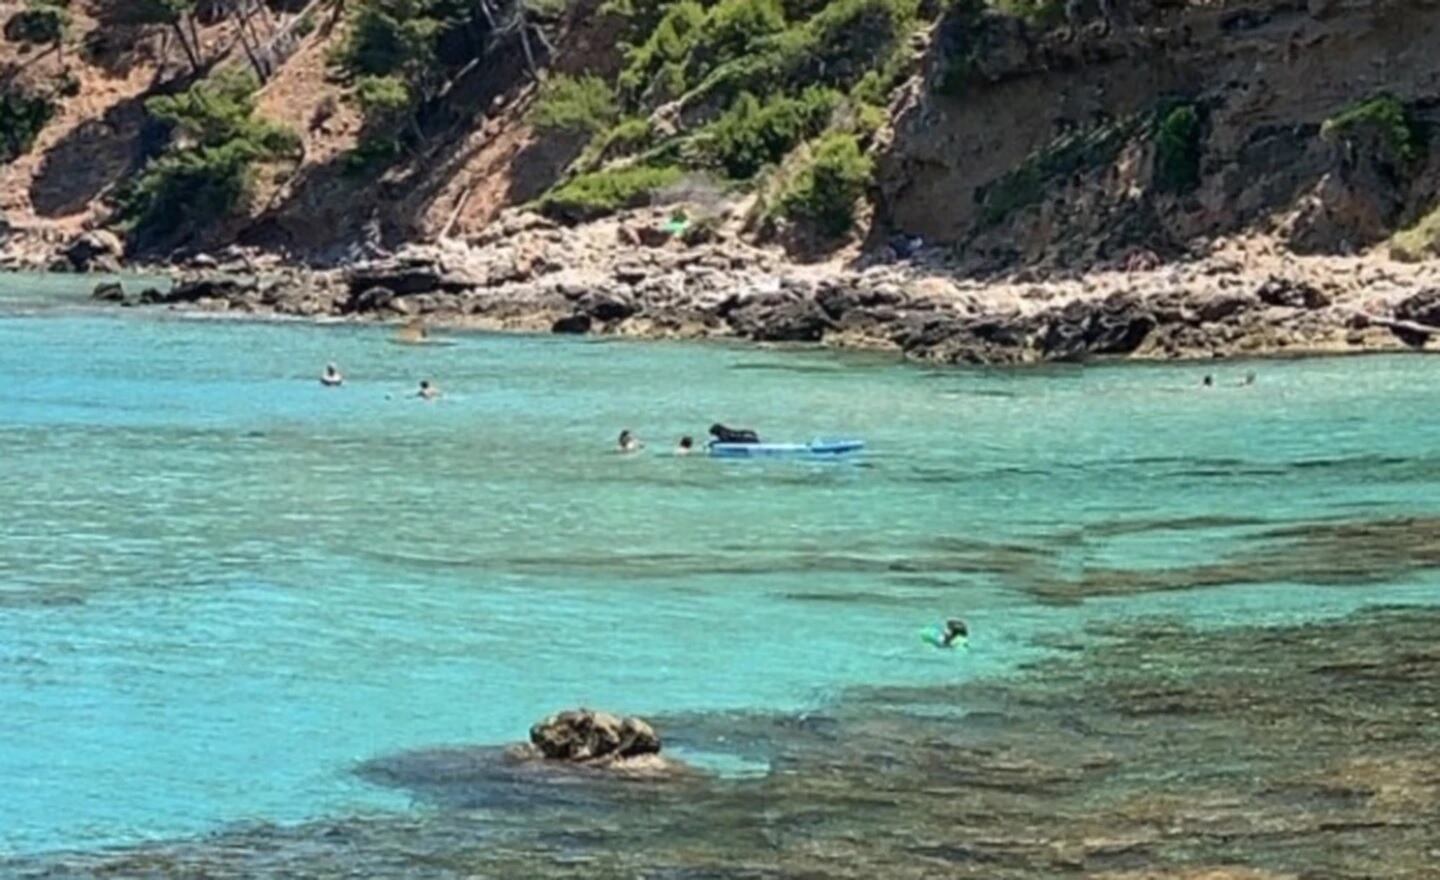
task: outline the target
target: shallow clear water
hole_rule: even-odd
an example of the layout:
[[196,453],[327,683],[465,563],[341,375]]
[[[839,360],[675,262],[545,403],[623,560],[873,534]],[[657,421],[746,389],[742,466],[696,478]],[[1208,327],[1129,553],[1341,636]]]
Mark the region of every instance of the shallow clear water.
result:
[[[73,281],[0,281],[0,841],[0,854],[78,848],[197,833],[238,822],[413,809],[402,796],[358,780],[356,762],[416,746],[520,740],[538,716],[579,703],[633,712],[810,707],[849,684],[924,682],[1002,671],[1036,653],[1035,636],[1080,626],[1088,617],[1168,611],[1215,623],[1341,611],[1365,602],[1432,599],[1440,578],[1422,564],[1362,587],[1263,582],[1060,605],[1038,601],[1031,588],[1098,569],[1168,570],[1239,557],[1274,525],[1440,515],[1440,360],[1396,357],[1275,363],[942,372],[849,354],[457,334],[449,347],[399,347],[384,328],[180,320],[162,313],[89,311]],[[856,462],[721,462],[667,455],[674,439],[718,421],[755,427],[771,439],[862,435],[871,450]],[[959,657],[924,647],[915,632],[939,616],[969,617],[975,645]],[[646,454],[621,458],[610,447],[623,426],[650,442]],[[323,389],[314,378],[329,359],[349,373],[344,389]],[[409,396],[420,377],[437,379],[446,397],[430,404]],[[750,772],[717,755],[715,769]]]

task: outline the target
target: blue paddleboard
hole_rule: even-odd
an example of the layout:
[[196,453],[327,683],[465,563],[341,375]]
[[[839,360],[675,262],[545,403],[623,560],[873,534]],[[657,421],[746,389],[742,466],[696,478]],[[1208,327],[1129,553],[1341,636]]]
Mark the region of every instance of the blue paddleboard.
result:
[[708,448],[711,457],[732,458],[778,457],[825,457],[845,455],[863,450],[865,445],[863,441],[851,439],[817,440],[807,443],[711,443]]

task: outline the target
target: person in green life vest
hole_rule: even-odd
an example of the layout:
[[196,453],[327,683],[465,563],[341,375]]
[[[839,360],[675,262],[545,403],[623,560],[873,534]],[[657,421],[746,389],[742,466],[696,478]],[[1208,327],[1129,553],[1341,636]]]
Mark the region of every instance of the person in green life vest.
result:
[[940,647],[954,647],[957,641],[962,644],[968,640],[969,633],[968,626],[963,619],[949,619],[945,622],[944,633],[940,643]]
[[921,636],[923,641],[937,648],[952,648],[967,647],[969,632],[967,623],[963,619],[953,618],[945,620],[943,625],[936,625],[929,627],[922,631]]

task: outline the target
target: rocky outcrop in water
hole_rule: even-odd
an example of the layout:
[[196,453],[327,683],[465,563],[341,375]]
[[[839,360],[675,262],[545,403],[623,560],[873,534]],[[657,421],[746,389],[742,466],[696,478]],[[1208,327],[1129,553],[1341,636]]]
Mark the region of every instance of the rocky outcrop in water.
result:
[[530,742],[546,760],[589,764],[608,763],[660,754],[661,739],[648,723],[640,719],[584,709],[576,709],[552,715],[533,726],[530,731]]

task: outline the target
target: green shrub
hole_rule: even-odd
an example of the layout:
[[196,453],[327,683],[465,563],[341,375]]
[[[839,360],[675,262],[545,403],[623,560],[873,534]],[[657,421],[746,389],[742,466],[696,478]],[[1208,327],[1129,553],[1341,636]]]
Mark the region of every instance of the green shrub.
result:
[[253,94],[258,82],[249,74],[231,74],[198,83],[182,94],[152,99],[145,104],[150,115],[172,126],[171,144],[166,153],[151,163],[120,199],[120,220],[129,232],[143,242],[172,235],[182,229],[200,227],[234,210],[249,192],[256,162],[297,155],[300,140],[288,129],[255,117]]
[[1155,148],[1155,181],[1162,190],[1174,193],[1187,193],[1199,186],[1203,127],[1194,105],[1182,104],[1160,115],[1153,133]]
[[1440,257],[1440,207],[1439,205],[1413,226],[1394,235],[1390,242],[1390,255],[1395,259],[1407,262],[1416,262],[1429,258]]
[[356,144],[344,157],[344,172],[353,177],[368,176],[378,173],[399,159],[403,154],[404,150],[398,139],[392,136],[371,133],[361,135]]
[[171,126],[182,142],[203,147],[217,147],[237,141],[247,141],[259,152],[278,156],[294,151],[298,145],[297,137],[285,128],[254,117],[254,94],[259,81],[249,72],[220,75],[208,81],[203,81],[176,95],[153,98],[146,102],[146,110],[155,118]]
[[252,183],[252,164],[262,156],[248,142],[238,141],[219,147],[183,151],[163,156],[150,164],[131,190],[124,195],[120,215],[122,226],[142,241],[167,236],[183,228],[202,226],[229,213],[242,201]]
[[830,236],[842,235],[853,227],[855,220],[855,204],[869,186],[873,173],[873,161],[863,153],[854,135],[836,133],[826,136],[816,145],[812,158],[782,192],[779,199],[779,211],[786,216],[811,222],[821,233]]
[[627,208],[639,207],[647,204],[655,191],[679,181],[682,176],[680,169],[672,167],[629,166],[625,168],[611,169],[580,175],[551,191],[540,199],[539,208],[548,215],[571,222],[578,222],[599,218]]
[[581,168],[590,168],[597,164],[622,155],[629,155],[651,146],[655,137],[649,120],[641,117],[631,117],[617,123],[608,130],[596,135],[587,146],[585,154],[578,163]]
[[1063,0],[990,0],[990,5],[999,12],[1014,18],[1018,18],[1036,27],[1048,27],[1057,25],[1063,22],[1065,17]]
[[9,41],[40,45],[57,44],[63,40],[70,23],[70,14],[63,5],[52,0],[30,0],[26,9],[16,13],[5,23],[4,35]]
[[753,93],[744,92],[731,108],[707,129],[706,151],[710,160],[734,179],[747,179],[767,165],[777,162],[797,144],[823,131],[840,100],[840,95],[832,90],[814,87],[793,98],[776,97],[763,104]]
[[758,42],[753,50],[716,68],[696,87],[696,91],[717,101],[732,100],[745,90],[763,94],[777,89],[788,90],[805,85],[823,85],[848,91],[874,69],[885,70],[896,53],[905,51],[905,42],[918,24],[919,0],[834,0],[807,21]]
[[1423,153],[1423,140],[1421,133],[1404,104],[1391,95],[1380,95],[1354,105],[1326,120],[1322,126],[1322,137],[1346,136],[1362,128],[1370,128],[1378,131],[1389,149],[1400,162],[1408,164],[1417,161]]
[[364,76],[358,79],[355,86],[354,96],[366,120],[367,128],[372,130],[392,131],[400,126],[410,115],[414,101],[411,87],[401,77],[391,75],[387,76]]
[[53,116],[56,108],[52,100],[48,97],[13,87],[0,91],[0,164],[10,162],[31,150],[39,133]]
[[918,23],[919,0],[838,0],[829,4],[805,24],[806,40],[815,56],[809,59],[799,59],[798,67],[808,75],[836,86],[848,86],[858,81],[871,69],[884,66],[894,54],[905,50],[905,43]]
[[681,0],[667,8],[645,41],[626,52],[626,66],[619,78],[620,89],[633,101],[638,101],[641,96],[659,89],[667,95],[677,95],[685,89],[684,63],[706,21],[706,11],[696,0]]
[[445,25],[445,20],[437,15],[434,0],[361,0],[351,13],[349,26],[332,59],[346,74],[357,77],[417,74],[431,67],[435,61],[435,40]]
[[619,113],[612,90],[603,80],[594,76],[573,77],[565,75],[555,75],[546,80],[542,86],[531,114],[531,119],[535,126],[543,131],[581,132],[591,134],[606,130],[615,123]]
[[605,0],[598,10],[601,15],[614,16],[624,20],[626,27],[626,40],[633,45],[637,39],[644,39],[650,35],[677,0]]
[[687,66],[693,70],[704,70],[748,53],[763,39],[786,29],[785,14],[779,0],[721,0],[708,13],[687,60]]

